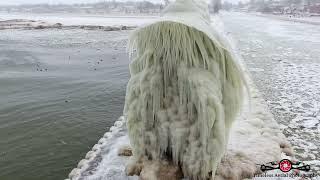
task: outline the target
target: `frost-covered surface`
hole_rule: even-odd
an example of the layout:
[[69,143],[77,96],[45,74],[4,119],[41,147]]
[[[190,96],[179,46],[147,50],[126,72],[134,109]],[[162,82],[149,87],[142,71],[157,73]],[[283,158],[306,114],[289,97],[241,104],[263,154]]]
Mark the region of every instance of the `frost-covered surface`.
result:
[[320,53],[320,26],[275,20],[271,19],[236,13],[227,13],[222,16],[230,33],[238,40],[237,44],[243,57],[252,74],[254,80],[267,102],[269,108],[286,136],[293,146],[296,153],[297,159],[311,165],[312,171],[320,173],[320,148],[320,136],[319,132],[320,128],[320,120],[319,116],[320,106],[320,73],[319,75],[320,63],[319,59]]

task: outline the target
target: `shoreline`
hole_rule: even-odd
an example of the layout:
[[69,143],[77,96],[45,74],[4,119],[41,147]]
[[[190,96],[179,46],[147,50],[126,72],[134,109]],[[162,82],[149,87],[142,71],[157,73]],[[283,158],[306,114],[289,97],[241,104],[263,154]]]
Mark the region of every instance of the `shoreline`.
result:
[[[159,14],[132,14],[116,13],[100,14],[96,14],[78,13],[58,13],[60,12],[54,13],[39,13],[25,12],[27,13],[21,12],[12,12],[8,13],[6,12],[0,11],[0,15],[19,16],[36,16],[40,17],[42,16],[46,16],[50,17],[50,16],[54,17],[58,15],[63,15],[66,17],[73,17],[77,16],[78,17],[84,17],[103,18],[158,18],[159,16]],[[1,17],[0,19],[1,21]]]
[[107,26],[113,27],[126,26],[140,26],[154,21],[158,18],[154,16],[124,16],[111,14],[107,15],[89,15],[67,14],[31,14],[33,13],[24,14],[19,13],[9,14],[11,13],[3,14],[0,13],[0,21],[17,20],[31,21],[38,22],[47,23],[45,24],[53,25],[58,23],[64,26]]
[[127,30],[131,30],[136,28],[138,26],[127,26],[123,25],[117,26],[108,26],[88,25],[64,25],[61,23],[49,23],[44,21],[40,21],[23,19],[12,19],[8,20],[0,20],[0,30],[17,29],[27,30],[48,29],[76,29],[95,30],[112,31]]

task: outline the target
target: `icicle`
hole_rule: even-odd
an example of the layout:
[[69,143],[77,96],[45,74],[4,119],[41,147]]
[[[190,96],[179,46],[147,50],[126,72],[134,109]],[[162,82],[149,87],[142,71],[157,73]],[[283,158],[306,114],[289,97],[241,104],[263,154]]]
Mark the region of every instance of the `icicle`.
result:
[[131,78],[128,84],[124,113],[127,117],[127,125],[135,159],[146,158],[155,160],[163,158],[172,159],[174,163],[180,165],[185,175],[195,179],[204,179],[209,177],[209,172],[215,172],[226,146],[229,129],[242,103],[243,83],[242,74],[234,60],[228,51],[216,44],[205,34],[191,27],[173,22],[159,22],[135,31],[129,41],[133,61],[130,66]]

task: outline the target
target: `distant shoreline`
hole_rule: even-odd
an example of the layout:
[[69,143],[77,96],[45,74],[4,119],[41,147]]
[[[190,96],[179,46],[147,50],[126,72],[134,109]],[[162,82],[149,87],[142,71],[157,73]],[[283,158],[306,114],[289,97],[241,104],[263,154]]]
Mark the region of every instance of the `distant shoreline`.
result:
[[18,13],[14,13],[4,14],[0,13],[0,30],[11,29],[27,29],[25,30],[34,29],[75,29],[98,30],[111,31],[126,30],[130,30],[142,25],[150,23],[156,20],[160,16],[118,16],[114,14],[104,15],[93,15],[71,14],[50,14]]
[[33,30],[40,29],[76,29],[95,30],[112,31],[127,30],[131,30],[137,27],[135,26],[106,26],[86,25],[64,25],[60,23],[54,23],[54,24],[42,21],[29,20],[23,19],[19,19],[3,20],[2,22],[0,18],[0,30],[15,29]]
[[155,18],[159,16],[161,14],[159,13],[140,13],[136,14],[130,13],[110,13],[106,14],[96,13],[59,13],[61,12],[53,13],[43,13],[25,12],[10,12],[0,11],[0,15],[29,15],[46,16],[50,16],[63,15],[70,16],[89,17],[97,17],[102,18],[100,17],[111,18],[124,18],[122,17],[129,18],[142,18],[146,17],[148,18],[153,17]]

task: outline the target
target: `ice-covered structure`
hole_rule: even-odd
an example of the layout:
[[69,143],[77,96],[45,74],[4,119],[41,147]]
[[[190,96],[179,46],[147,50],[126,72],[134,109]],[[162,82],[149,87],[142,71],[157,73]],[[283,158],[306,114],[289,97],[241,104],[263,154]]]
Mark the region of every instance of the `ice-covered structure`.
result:
[[[136,82],[136,85],[129,84],[125,111],[127,117],[122,117],[110,129],[87,154],[69,174],[68,180],[139,180],[137,176],[126,176],[125,171],[125,166],[130,161],[128,157],[118,156],[119,150],[130,144],[128,135],[134,135],[130,139],[134,149],[135,159],[139,161],[139,156],[156,160],[163,157],[171,156],[174,161],[181,160],[185,163],[194,163],[184,165],[185,175],[190,177],[183,180],[201,179],[210,168],[214,169],[214,163],[208,165],[202,163],[212,161],[210,151],[208,154],[200,149],[203,145],[204,135],[210,135],[210,121],[199,121],[191,124],[188,117],[194,117],[200,113],[185,114],[189,107],[183,103],[190,102],[199,102],[190,109],[205,108],[205,112],[212,112],[214,118],[206,114],[210,119],[214,119],[212,126],[219,122],[231,121],[233,115],[237,118],[230,130],[230,139],[227,146],[224,141],[228,134],[220,133],[220,137],[215,134],[214,144],[226,145],[226,150],[216,169],[216,173],[211,176],[216,180],[253,178],[255,174],[261,173],[260,165],[273,161],[278,161],[284,158],[293,158],[284,155],[293,155],[292,148],[286,139],[254,84],[238,53],[232,54],[230,49],[237,50],[228,46],[225,39],[231,40],[230,36],[226,36],[223,26],[218,17],[214,17],[213,23],[214,29],[212,29],[203,5],[191,6],[194,2],[188,0],[178,2],[168,8],[160,21],[136,31],[131,40],[137,51],[131,66],[133,76],[130,83]],[[215,61],[208,52],[209,48],[213,48],[222,54],[229,55],[233,63],[238,60],[244,70],[243,75],[246,80],[250,92],[237,97],[244,99],[242,112],[236,117],[236,111],[241,103],[241,99],[231,99],[235,94],[230,95],[230,105],[235,105],[235,108],[230,107],[231,113],[224,119],[218,119],[228,113],[220,109],[208,110],[214,101],[207,101],[206,105],[201,97],[214,98],[220,100],[227,95],[222,93],[211,96],[209,90],[215,93],[223,90],[230,90],[241,85],[241,76],[233,78],[240,84],[226,88],[220,80],[238,73],[236,69],[233,73],[216,77],[211,75],[219,75],[223,72],[227,72],[226,67],[231,65]],[[162,52],[166,52],[173,57],[179,58],[183,53],[171,54],[175,49],[179,49],[179,42],[195,41],[200,45],[191,50],[190,43],[181,52],[190,52],[194,56],[203,60],[196,61],[187,57],[180,62],[174,61],[166,61],[170,71],[166,72],[170,77],[161,76],[162,67],[152,68],[160,62],[164,60],[164,56],[156,61],[157,56],[150,51],[143,55],[147,43],[153,49],[161,50],[158,46],[164,45],[163,41],[157,42],[152,39],[160,39],[158,35],[169,37],[167,44],[172,48],[163,47]],[[164,96],[163,101],[151,98],[151,94],[143,93],[152,87],[152,92],[160,93]],[[174,42],[171,41],[174,31],[170,30],[169,24],[181,29],[181,34],[192,36],[188,38],[178,34],[174,36]],[[152,116],[145,126],[143,123],[148,120],[146,117],[139,119],[138,118],[129,120],[131,112],[136,117],[144,115]],[[161,84],[165,79],[168,86],[166,90],[161,91]],[[171,152],[160,149],[158,145],[172,147]],[[146,33],[145,42],[138,40],[142,33]],[[150,108],[161,109],[157,112],[146,111]],[[187,93],[184,98],[178,96],[180,92]],[[221,106],[227,110],[226,102],[222,101]],[[197,131],[196,126],[204,125],[203,129]],[[173,73],[172,69],[178,66],[180,70]],[[156,33],[152,34],[147,32],[154,28]],[[210,71],[221,66],[214,74]],[[225,146],[219,146],[217,150],[224,150]],[[163,23],[163,30],[156,29]],[[192,62],[197,68],[189,68]],[[129,128],[133,128],[129,134],[126,124]],[[196,170],[200,163],[201,168],[197,172]],[[173,87],[182,87],[175,91]],[[202,155],[206,155],[209,159],[205,159]],[[241,95],[241,89],[236,90]],[[190,159],[180,158],[189,156]],[[179,83],[178,78],[184,80]],[[161,102],[159,107],[156,101]],[[139,51],[139,46],[144,48]],[[248,103],[250,98],[251,108]],[[191,173],[189,168],[194,168]],[[195,49],[199,54],[195,55]],[[234,63],[231,67],[237,67]],[[191,86],[195,89],[190,91]],[[172,136],[171,132],[177,133]],[[141,152],[144,148],[147,151]],[[146,133],[141,131],[146,129]],[[142,143],[138,145],[133,143]],[[170,45],[172,43],[177,46]]]
[[[230,138],[228,143],[226,152],[223,157],[219,165],[215,174],[215,180],[234,179],[252,179],[257,174],[261,173],[260,168],[261,165],[272,161],[278,161],[284,158],[293,158],[285,155],[293,156],[293,151],[290,145],[281,131],[278,124],[274,119],[261,95],[251,79],[247,68],[245,68],[239,52],[235,54],[244,70],[244,76],[248,84],[250,93],[243,96],[244,100],[242,111],[238,116],[231,129]],[[68,180],[139,180],[138,176],[126,176],[125,171],[125,165],[130,161],[128,157],[118,156],[119,150],[126,146],[130,145],[126,123],[128,119],[121,117],[115,124],[93,147],[71,172],[68,177]],[[230,41],[234,51],[238,50],[229,33],[227,36],[219,16],[215,16],[212,23],[220,35],[224,37]],[[260,177],[255,179],[264,180],[270,179],[268,176],[264,178]],[[297,180],[301,178],[295,178],[278,178],[281,179],[288,179]],[[278,172],[270,171],[271,176]],[[249,108],[248,100],[250,98],[251,108]],[[188,180],[186,177],[182,180]]]
[[243,74],[233,55],[218,33],[210,25],[210,18],[207,5],[201,1],[187,0],[178,0],[165,8],[163,17],[158,21],[134,31],[130,39],[130,48],[133,61],[130,65],[131,78],[128,84],[124,112],[127,122],[127,126],[131,145],[133,149],[133,163],[128,167],[129,171],[137,162],[145,160],[158,161],[164,159],[168,159],[176,165],[181,166],[184,176],[194,179],[205,179],[215,173],[227,146],[230,128],[242,104],[245,82]]

